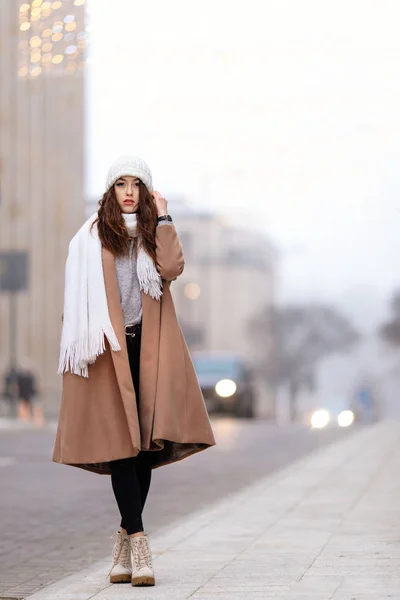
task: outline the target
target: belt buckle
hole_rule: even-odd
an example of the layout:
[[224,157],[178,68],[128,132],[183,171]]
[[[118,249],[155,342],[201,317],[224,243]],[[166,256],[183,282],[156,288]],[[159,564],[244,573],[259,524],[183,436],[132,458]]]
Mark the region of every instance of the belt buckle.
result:
[[[130,337],[133,338],[137,335],[136,334],[135,332],[129,332],[128,333],[127,328],[125,328],[125,334]],[[127,327],[131,327],[133,326],[129,326]]]

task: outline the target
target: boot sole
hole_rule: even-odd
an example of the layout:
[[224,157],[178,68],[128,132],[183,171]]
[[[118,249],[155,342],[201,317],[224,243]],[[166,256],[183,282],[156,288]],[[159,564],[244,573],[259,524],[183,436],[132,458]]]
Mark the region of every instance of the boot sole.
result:
[[110,583],[130,583],[131,581],[131,576],[129,575],[111,575],[110,578]]
[[153,577],[145,577],[144,576],[140,577],[132,578],[132,586],[137,587],[141,587],[154,586],[155,584],[155,578]]

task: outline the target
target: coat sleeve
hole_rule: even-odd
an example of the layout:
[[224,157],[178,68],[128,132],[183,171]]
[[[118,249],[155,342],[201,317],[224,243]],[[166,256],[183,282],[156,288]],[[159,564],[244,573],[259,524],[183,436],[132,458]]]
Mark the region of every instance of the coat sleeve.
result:
[[175,279],[183,272],[184,266],[184,260],[182,248],[179,238],[174,225],[170,224],[156,226],[156,247],[157,269],[162,278],[167,281],[171,281]]

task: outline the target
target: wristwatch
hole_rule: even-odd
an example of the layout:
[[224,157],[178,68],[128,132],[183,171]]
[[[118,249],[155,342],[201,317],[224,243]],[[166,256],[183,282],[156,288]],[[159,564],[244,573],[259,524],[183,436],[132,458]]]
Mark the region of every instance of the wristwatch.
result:
[[169,215],[164,215],[157,218],[157,223],[165,221],[171,222],[172,224],[172,217],[168,214]]

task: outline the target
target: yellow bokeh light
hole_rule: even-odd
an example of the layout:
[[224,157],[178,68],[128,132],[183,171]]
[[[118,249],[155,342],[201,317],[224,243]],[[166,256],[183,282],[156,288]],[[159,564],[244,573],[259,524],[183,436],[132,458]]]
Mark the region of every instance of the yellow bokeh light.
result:
[[41,45],[42,41],[40,37],[39,36],[35,36],[30,39],[30,44],[32,48],[38,47]]
[[44,30],[42,34],[42,37],[47,38],[45,37],[50,37],[52,34],[52,30],[48,28]]
[[52,55],[51,53],[47,53],[43,55],[42,59],[42,63],[44,64],[48,64],[52,62]]
[[81,6],[85,4],[85,0],[75,0],[74,2],[75,6]]
[[29,10],[30,6],[29,4],[22,4],[20,8],[20,12],[27,12],[25,11]]
[[42,10],[42,17],[46,18],[50,16],[52,12],[51,8],[46,10]]
[[55,55],[52,60],[53,64],[59,64],[63,61],[64,57],[63,55],[59,54],[57,55]]
[[18,72],[18,75],[21,77],[26,76],[28,73],[28,68],[26,67],[21,67]]
[[36,8],[32,9],[31,13],[32,17],[35,17],[40,16],[41,12],[41,8]]
[[196,283],[192,282],[185,285],[184,291],[185,297],[191,300],[196,300],[200,297],[201,291],[201,290],[200,286]]
[[40,74],[42,70],[41,67],[38,66],[33,69],[32,68],[31,75],[32,77],[36,77]]
[[57,33],[53,35],[52,38],[53,41],[56,42],[60,41],[63,37],[63,34],[61,33]]
[[21,24],[20,29],[22,31],[26,31],[30,28],[31,24],[28,22],[26,22]]
[[32,63],[36,63],[40,61],[41,59],[41,53],[39,52],[35,52],[31,54],[31,61]]
[[33,0],[32,5],[33,8],[38,7],[40,7],[42,4],[42,0]]
[[74,22],[72,22],[65,25],[65,30],[68,32],[74,31],[76,28],[76,23]]
[[47,10],[51,9],[51,2],[45,1],[47,2],[43,2],[42,6],[42,10]]
[[62,3],[63,2],[58,1],[52,3],[52,8],[55,10],[59,9],[60,7],[61,9]]
[[49,53],[52,48],[52,44],[50,43],[47,43],[43,44],[42,48],[42,52]]
[[40,18],[40,14],[38,15],[32,15],[31,18],[31,22],[35,22],[39,20]]

